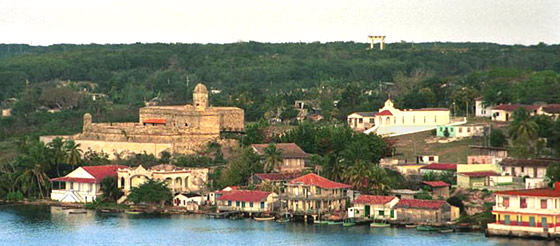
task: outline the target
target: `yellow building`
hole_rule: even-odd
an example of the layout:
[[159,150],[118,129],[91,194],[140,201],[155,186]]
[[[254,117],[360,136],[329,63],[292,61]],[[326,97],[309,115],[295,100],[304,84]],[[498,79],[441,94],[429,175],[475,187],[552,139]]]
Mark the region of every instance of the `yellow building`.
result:
[[172,192],[199,192],[204,190],[208,181],[208,168],[183,168],[168,164],[160,164],[147,169],[142,166],[134,167],[126,167],[117,169],[118,181],[118,187],[127,195],[130,191],[132,187],[136,187],[150,179],[161,181],[165,182]]
[[533,236],[549,238],[549,234],[555,234],[560,232],[560,211],[559,207],[560,193],[560,183],[556,182],[553,188],[517,190],[496,192],[496,204],[493,208],[492,212],[497,222],[488,224],[488,233],[492,235]]
[[500,176],[501,168],[496,164],[457,164],[457,186],[461,188],[482,188],[495,185],[492,181],[497,179],[491,177],[496,177]]
[[350,114],[347,118],[348,126],[354,130],[360,132],[362,132],[374,126],[375,124],[375,118],[376,112],[355,112]]
[[292,180],[286,184],[285,191],[281,198],[286,203],[287,211],[296,214],[311,215],[315,216],[335,213],[345,211],[346,207],[347,190],[352,187],[346,184],[335,182],[322,177],[316,174],[311,173]]

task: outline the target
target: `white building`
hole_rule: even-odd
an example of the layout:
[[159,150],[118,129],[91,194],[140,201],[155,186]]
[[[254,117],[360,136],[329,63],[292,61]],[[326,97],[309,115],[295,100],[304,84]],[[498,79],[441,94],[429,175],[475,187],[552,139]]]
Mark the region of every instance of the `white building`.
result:
[[492,107],[484,104],[482,96],[477,98],[475,98],[475,116],[478,117],[491,117],[492,115],[491,111]]
[[160,164],[147,169],[142,166],[134,167],[126,167],[126,166],[119,168],[117,172],[118,176],[118,187],[122,189],[126,196],[129,193],[132,187],[137,187],[145,182],[149,179],[151,179],[165,182],[170,190],[173,192],[199,192],[204,190],[208,181],[208,168],[190,168],[178,167],[168,164]]
[[100,181],[107,177],[117,177],[117,168],[124,168],[127,166],[109,165],[103,165],[101,166],[87,166],[79,167],[67,175],[63,177],[54,178],[50,180],[53,184],[51,194],[51,199],[63,202],[82,203],[93,202],[98,196],[102,194]]

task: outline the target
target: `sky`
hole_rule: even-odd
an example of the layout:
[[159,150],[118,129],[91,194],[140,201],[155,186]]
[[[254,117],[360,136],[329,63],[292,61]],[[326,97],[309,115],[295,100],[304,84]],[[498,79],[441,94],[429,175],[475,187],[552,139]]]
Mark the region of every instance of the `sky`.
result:
[[343,41],[368,42],[367,35],[385,35],[387,43],[404,41],[411,42],[485,42],[529,45],[544,42],[548,44],[560,44],[560,0],[343,0],[339,1],[283,0],[179,0],[175,1],[157,0],[87,0],[0,0],[0,43],[23,43],[37,45],[47,45],[61,43],[90,44],[153,42],[172,43],[229,43],[243,41],[272,42],[320,42]]

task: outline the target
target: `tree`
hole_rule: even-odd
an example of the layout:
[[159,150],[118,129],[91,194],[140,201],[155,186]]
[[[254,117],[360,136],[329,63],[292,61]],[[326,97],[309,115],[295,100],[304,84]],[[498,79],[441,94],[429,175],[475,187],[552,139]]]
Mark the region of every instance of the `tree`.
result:
[[508,131],[510,139],[511,138],[514,151],[512,152],[518,157],[529,157],[533,155],[536,151],[538,135],[538,126],[534,119],[529,116],[528,112],[525,109],[521,108],[513,112],[513,120],[509,126]]
[[123,194],[123,192],[118,188],[117,177],[107,177],[102,180],[101,185],[101,191],[103,192],[102,197],[103,200],[110,201],[117,201]]
[[548,180],[550,185],[551,185],[555,182],[559,182],[560,180],[560,163],[558,162],[556,162],[549,165],[546,170],[546,176]]
[[75,166],[78,165],[81,160],[81,156],[83,152],[80,148],[80,144],[75,144],[74,140],[67,140],[64,145],[64,150],[66,153],[66,163],[72,165],[73,170]]
[[503,147],[506,145],[507,141],[506,137],[500,129],[492,129],[489,137],[490,142],[490,146],[495,147]]
[[54,163],[56,167],[56,172],[58,177],[60,177],[60,164],[64,163],[66,160],[66,154],[63,140],[59,137],[57,137],[47,144],[47,147],[52,150],[54,155],[53,158]]
[[161,182],[151,179],[150,179],[137,187],[132,187],[130,193],[127,197],[128,200],[136,204],[142,204],[142,203],[154,205],[159,203],[162,208],[165,202],[171,201],[172,197],[172,193],[165,182]]
[[281,164],[283,160],[282,151],[283,150],[277,149],[277,148],[276,144],[272,143],[270,143],[264,150],[264,156],[263,154],[264,160],[264,171],[265,173],[270,172],[275,168],[277,168],[279,164]]
[[28,153],[17,157],[16,164],[22,171],[15,180],[24,194],[27,194],[28,197],[35,196],[42,198],[48,193],[50,186],[49,178],[46,173],[50,168],[49,162],[47,159],[47,154],[48,150],[42,142],[36,142],[29,148]]
[[232,150],[232,156],[229,161],[226,167],[223,171],[219,181],[220,185],[224,186],[241,185],[246,185],[250,177],[254,174],[263,172],[263,166],[258,155],[250,148],[243,148],[239,147]]

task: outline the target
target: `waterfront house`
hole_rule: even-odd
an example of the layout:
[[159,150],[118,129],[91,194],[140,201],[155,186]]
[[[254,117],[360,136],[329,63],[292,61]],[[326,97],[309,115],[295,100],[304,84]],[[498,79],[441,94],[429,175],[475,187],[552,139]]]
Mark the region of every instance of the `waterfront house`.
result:
[[347,122],[349,127],[355,131],[362,132],[375,126],[375,116],[377,112],[354,112],[347,116]]
[[101,182],[104,178],[111,177],[117,177],[117,168],[124,168],[127,166],[111,165],[101,165],[99,166],[87,166],[79,167],[67,175],[63,177],[54,178],[49,180],[52,182],[51,199],[56,201],[76,203],[83,203],[92,202],[102,194],[101,187]]
[[250,213],[255,213],[272,212],[277,210],[278,206],[278,194],[271,192],[260,191],[254,190],[235,190],[223,194],[217,198],[218,211],[238,211]]
[[434,163],[426,165],[425,165],[420,168],[420,172],[421,174],[425,174],[431,172],[433,172],[439,174],[446,172],[456,172],[457,170],[457,164],[449,163]]
[[352,202],[354,206],[348,209],[348,217],[353,218],[375,219],[382,220],[393,220],[397,218],[395,213],[394,206],[398,203],[399,199],[395,196],[364,195],[360,195],[360,196]]
[[217,203],[217,198],[226,193],[232,191],[239,190],[239,186],[228,186],[224,188],[223,189],[207,193],[206,200],[207,201],[209,205],[216,205]]
[[195,193],[177,193],[173,198],[173,203],[172,201],[173,206],[182,207],[186,208],[189,211],[196,211],[198,210],[199,206],[203,205],[204,201],[204,197],[199,194]]
[[434,199],[443,198],[448,198],[449,196],[449,190],[450,184],[447,183],[442,181],[424,181],[422,183],[426,189],[430,191],[431,194]]
[[[305,166],[305,161],[311,156],[304,151],[298,146],[294,143],[276,143],[276,148],[281,151],[282,161],[280,165],[274,167],[273,170],[274,172],[285,173],[300,173],[304,170]],[[265,149],[270,145],[266,144],[252,144],[251,147],[259,156],[263,156],[265,153]]]
[[446,202],[442,200],[429,200],[407,199],[402,199],[395,205],[397,216],[397,221],[404,223],[417,223],[440,224],[448,222],[452,220],[452,206]]
[[347,190],[351,188],[351,186],[346,184],[335,182],[322,177],[313,173],[311,173],[289,181],[286,185],[285,191],[281,198],[282,202],[285,203],[285,209],[289,212],[296,214],[307,215],[312,215],[315,219],[317,215],[330,214],[346,210]]
[[208,168],[189,168],[179,167],[169,164],[161,164],[146,169],[141,165],[137,167],[125,167],[119,168],[117,172],[118,176],[118,188],[122,189],[126,196],[129,193],[132,187],[137,187],[150,179],[161,181],[166,183],[168,188],[174,193],[189,192],[199,192],[204,191],[208,182]]
[[547,188],[519,190],[501,191],[495,193],[496,199],[496,203],[491,213],[495,216],[495,223],[488,223],[488,234],[495,235],[532,236],[549,237],[549,233],[556,233],[560,232],[560,210],[559,206],[560,194],[560,183],[556,182],[553,188]]

